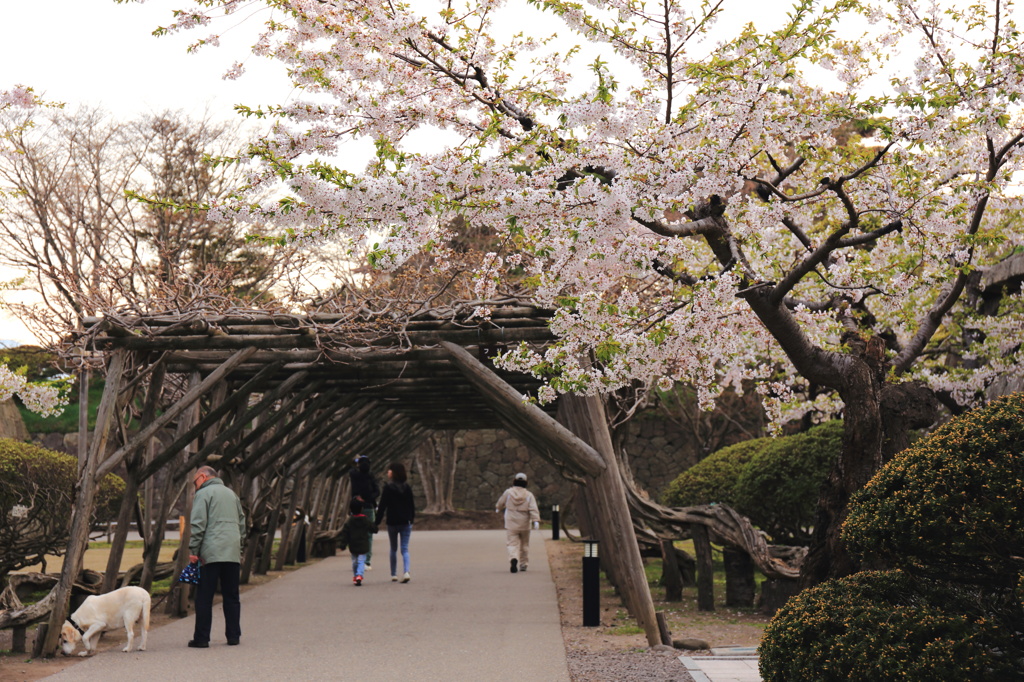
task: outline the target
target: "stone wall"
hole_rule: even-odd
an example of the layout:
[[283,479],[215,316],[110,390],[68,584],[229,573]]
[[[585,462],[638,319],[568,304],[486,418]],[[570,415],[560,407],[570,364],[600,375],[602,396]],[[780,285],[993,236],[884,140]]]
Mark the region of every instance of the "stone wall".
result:
[[[567,505],[573,485],[561,476],[554,467],[507,432],[500,430],[459,431],[455,442],[459,449],[456,473],[454,503],[457,508],[479,510],[491,508],[504,490],[511,485],[514,474],[522,471],[528,475],[529,489],[536,495],[543,517],[549,517],[552,504]],[[641,418],[628,423],[624,448],[638,484],[657,499],[668,483],[697,460],[697,454],[688,435],[672,423],[664,420]],[[419,509],[425,505],[414,467],[410,467],[412,484]]]

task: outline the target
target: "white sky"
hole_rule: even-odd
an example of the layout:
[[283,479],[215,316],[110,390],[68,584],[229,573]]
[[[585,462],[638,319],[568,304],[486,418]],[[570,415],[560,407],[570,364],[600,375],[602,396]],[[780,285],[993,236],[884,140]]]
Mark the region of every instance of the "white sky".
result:
[[[183,0],[152,0],[144,4],[117,4],[112,0],[0,0],[0,88],[18,84],[29,85],[47,99],[72,104],[100,105],[121,116],[180,109],[189,114],[200,116],[208,105],[216,115],[231,116],[234,103],[254,105],[285,101],[293,92],[281,68],[267,60],[254,57],[247,51],[260,21],[249,21],[223,32],[221,46],[203,49],[192,55],[185,51],[190,43],[207,35],[200,30],[160,37],[152,36],[153,29],[173,22],[171,11],[189,4]],[[249,75],[233,82],[221,78],[236,60],[243,60]]]

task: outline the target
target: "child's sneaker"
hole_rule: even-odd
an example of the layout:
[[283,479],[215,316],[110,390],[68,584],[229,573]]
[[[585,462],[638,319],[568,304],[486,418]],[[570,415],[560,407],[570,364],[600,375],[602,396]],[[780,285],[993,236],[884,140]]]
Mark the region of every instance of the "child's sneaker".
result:
[[353,584],[356,586],[362,586],[363,576],[357,576],[359,575],[353,577]]
[[401,582],[403,583],[407,583],[410,581],[411,577],[409,572],[405,572],[403,575]]
[[393,582],[397,582],[399,579],[397,575],[392,575],[391,577],[391,581]]

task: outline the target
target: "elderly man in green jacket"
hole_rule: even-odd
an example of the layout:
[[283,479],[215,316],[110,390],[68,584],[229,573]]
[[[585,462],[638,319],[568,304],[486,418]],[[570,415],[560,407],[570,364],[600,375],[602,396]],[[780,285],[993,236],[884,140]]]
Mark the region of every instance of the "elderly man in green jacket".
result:
[[200,561],[200,578],[196,593],[195,605],[196,619],[193,638],[187,646],[197,648],[208,648],[210,640],[213,600],[218,582],[220,583],[226,627],[225,632],[228,645],[239,645],[241,632],[239,589],[241,546],[246,530],[245,516],[238,496],[223,484],[211,467],[203,466],[198,469],[193,479],[196,490],[191,513],[190,562]]

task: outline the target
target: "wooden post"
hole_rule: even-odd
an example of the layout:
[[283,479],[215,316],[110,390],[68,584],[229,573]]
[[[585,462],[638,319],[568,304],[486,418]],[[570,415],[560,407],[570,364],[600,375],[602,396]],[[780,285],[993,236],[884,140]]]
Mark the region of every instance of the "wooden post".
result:
[[349,476],[344,476],[338,479],[338,484],[335,491],[335,496],[332,502],[330,519],[328,525],[328,530],[336,530],[340,528],[343,523],[344,516],[343,511],[347,506],[349,498],[351,495],[351,480]]
[[278,551],[275,561],[274,571],[282,571],[286,562],[294,525],[294,515],[299,503],[300,489],[300,483],[302,472],[297,471],[293,478],[292,490],[289,498],[290,502],[282,526],[282,533]]
[[[105,593],[117,588],[117,581],[131,519],[137,504],[139,485],[139,470],[142,463],[141,459],[149,446],[149,442],[143,442],[126,460],[126,470],[125,490],[117,521],[117,529],[111,542],[111,547],[100,593]],[[140,420],[142,424],[149,424],[155,417],[164,382],[166,366],[161,361],[153,372]],[[139,533],[145,537],[140,526]]]
[[106,448],[123,378],[127,352],[123,350],[117,350],[112,354],[107,373],[105,389],[97,412],[95,430],[84,462],[80,462],[70,528],[68,548],[64,560],[60,580],[54,590],[54,602],[41,652],[45,657],[51,657],[56,653],[61,628],[68,615],[72,586],[81,569],[88,542],[88,535],[97,485],[95,477],[97,465]]
[[12,628],[12,634],[11,653],[26,653],[27,628],[23,625]]
[[140,586],[149,591],[152,587],[156,567],[159,561],[159,556],[166,533],[166,521],[171,508],[180,496],[184,489],[183,485],[176,484],[172,476],[166,475],[160,498],[159,510],[155,511],[157,522],[153,527],[147,542],[143,564],[143,569],[140,579]]
[[723,550],[723,561],[726,577],[726,595],[725,600],[726,606],[735,607],[753,607],[756,589],[754,564],[749,554],[742,549],[726,546]]
[[[189,482],[184,486],[185,500],[183,505],[184,521],[180,530],[178,553],[174,569],[175,580],[172,585],[166,601],[165,613],[182,618],[188,614],[188,598],[191,585],[179,583],[176,579],[182,569],[188,564],[190,532],[190,517],[194,488]],[[188,431],[198,419],[199,404],[197,397],[180,415],[179,430]],[[199,372],[193,372],[190,377],[188,393],[192,393],[201,385]],[[187,445],[179,456],[182,461],[179,466],[183,469],[192,445]],[[182,471],[176,476],[170,471],[168,477],[174,480],[188,474]]]
[[564,395],[560,401],[559,416],[573,433],[593,448],[603,458],[605,466],[603,471],[588,481],[584,489],[588,509],[595,517],[595,533],[604,548],[602,563],[607,572],[612,571],[626,607],[643,630],[651,647],[661,643],[661,634],[658,628],[654,607],[631,518],[624,485],[608,428],[604,407],[599,398],[592,396]]
[[33,641],[32,658],[40,658],[43,654],[43,648],[45,644],[47,629],[48,631],[48,623],[39,623],[36,628],[34,642]]
[[[309,513],[309,507],[314,479],[312,466],[306,468],[302,496],[296,508],[296,510],[301,512],[301,516],[296,519],[293,515],[294,527],[294,531],[290,540],[286,561],[288,565],[295,565],[298,552],[299,545],[304,539],[303,526],[304,528],[305,520]],[[308,538],[308,529],[305,535]]]
[[707,529],[704,525],[694,524],[691,528],[697,562],[697,576],[698,610],[703,611],[714,611],[713,563],[711,546],[708,536]]
[[[127,453],[137,448],[140,443],[146,442],[156,433],[188,409],[211,388],[216,385],[235,367],[255,352],[254,348],[240,350],[199,383],[192,385],[184,396],[170,406],[161,415],[145,426],[127,443],[106,459],[98,469],[97,475],[101,477],[112,470]],[[142,479],[148,478],[154,471],[162,466],[174,456],[175,452],[165,452],[149,463],[141,475]]]
[[87,368],[79,372],[79,428],[78,451],[79,469],[81,469],[87,459],[88,451],[88,441],[89,384],[91,379],[90,371]]
[[674,545],[671,540],[661,539],[660,544],[663,559],[662,582],[665,589],[665,601],[682,601],[683,582]]
[[666,617],[663,612],[655,612],[661,638],[661,644],[672,646],[671,632],[668,626]]
[[273,544],[282,513],[282,507],[284,496],[284,492],[287,482],[287,475],[282,471],[278,478],[274,499],[267,527],[267,536],[263,545],[257,570],[257,575],[265,575],[269,570],[273,548]]

